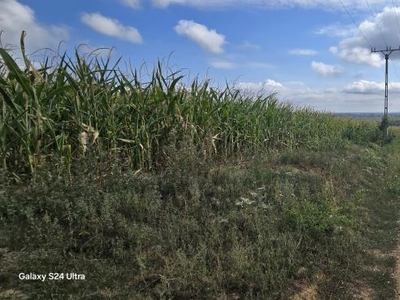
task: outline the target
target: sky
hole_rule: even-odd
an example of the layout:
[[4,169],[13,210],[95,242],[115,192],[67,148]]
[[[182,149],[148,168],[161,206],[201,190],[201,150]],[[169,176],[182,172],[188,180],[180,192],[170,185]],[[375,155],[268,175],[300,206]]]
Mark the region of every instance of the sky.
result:
[[[170,70],[181,71],[185,76],[185,84],[196,78],[201,82],[209,80],[211,85],[222,89],[229,85],[251,95],[276,93],[279,100],[291,103],[294,107],[312,108],[319,111],[340,112],[383,112],[385,83],[385,57],[379,50],[394,49],[389,58],[389,112],[400,112],[400,50],[400,13],[400,0],[388,0],[84,0],[55,1],[51,0],[0,0],[0,39],[2,47],[17,49],[22,29],[26,31],[25,45],[32,59],[38,59],[38,53],[49,53],[42,49],[52,49],[59,52],[72,51],[77,47],[83,53],[111,54],[112,59],[122,58],[122,66],[126,63],[142,72],[152,69],[159,60]],[[371,53],[371,47],[378,51]]]

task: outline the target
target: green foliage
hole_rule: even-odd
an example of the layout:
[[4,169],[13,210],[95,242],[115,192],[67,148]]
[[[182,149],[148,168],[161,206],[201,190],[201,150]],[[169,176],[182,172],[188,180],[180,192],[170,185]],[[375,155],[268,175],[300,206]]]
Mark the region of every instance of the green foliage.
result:
[[357,144],[366,145],[369,143],[378,143],[382,138],[382,134],[379,129],[379,128],[375,122],[362,121],[358,120],[349,120],[348,124],[345,129],[343,134],[344,138],[345,138]]
[[[376,244],[386,251],[393,248],[398,209],[397,196],[400,190],[398,144],[393,128],[388,129],[394,141],[388,145],[375,123],[345,119],[307,109],[295,109],[290,105],[279,102],[274,94],[252,99],[228,87],[221,91],[195,79],[189,86],[184,86],[182,72],[165,72],[161,63],[157,64],[144,84],[136,69],[125,75],[109,58],[104,60],[75,52],[74,59],[63,54],[49,66],[47,58],[42,68],[35,70],[24,52],[22,34],[21,47],[26,69],[22,71],[8,51],[0,49],[3,66],[0,75],[1,112],[0,117],[0,249],[1,281],[4,273],[15,273],[22,270],[46,273],[53,271],[84,273],[88,278],[83,282],[22,282],[14,276],[4,282],[6,288],[16,290],[36,299],[88,299],[287,299],[314,285],[319,299],[355,299],[355,287],[361,282],[374,286],[364,276],[365,248]],[[379,274],[366,274],[371,278],[386,279],[390,277],[390,261],[376,263],[385,270]],[[395,290],[387,285],[374,288],[382,298],[389,299]]]
[[[119,59],[114,64],[109,56],[105,59],[80,53],[76,50],[73,57],[64,54],[52,59],[45,57],[41,69],[35,69],[23,51],[22,55],[27,68],[22,71],[7,49],[0,49],[0,56],[4,65],[0,74],[0,153],[1,167],[17,174],[28,173],[32,175],[45,160],[58,160],[64,164],[69,173],[75,162],[89,153],[108,153],[110,160],[123,160],[130,168],[148,170],[160,168],[165,165],[167,147],[189,141],[202,159],[236,156],[259,153],[276,149],[295,149],[305,146],[311,149],[333,148],[344,147],[342,135],[359,143],[377,140],[375,130],[363,124],[339,119],[330,114],[318,113],[308,109],[295,109],[290,105],[279,102],[273,94],[252,99],[229,87],[221,91],[211,86],[208,81],[201,83],[196,79],[186,86],[182,83],[184,76],[181,71],[172,72],[159,61],[151,73],[142,75],[132,69],[128,75],[119,69]],[[23,48],[24,33],[21,37],[21,48]],[[143,77],[148,77],[147,81],[143,82]]]
[[[380,172],[386,165],[375,150],[358,148],[336,151],[329,149],[317,152],[304,148],[280,154],[259,155],[247,161],[234,160],[205,162],[199,159],[192,143],[167,146],[168,163],[162,171],[149,173],[129,171],[119,164],[103,166],[98,157],[89,155],[79,161],[71,171],[72,181],[63,172],[63,164],[58,165],[59,173],[50,162],[37,170],[35,181],[17,187],[3,181],[0,196],[1,243],[14,253],[22,250],[29,254],[18,260],[18,267],[27,267],[38,272],[47,272],[54,269],[73,270],[91,277],[90,281],[60,284],[55,287],[38,282],[19,288],[27,294],[39,293],[45,297],[53,293],[83,297],[83,291],[91,297],[99,297],[108,290],[116,298],[174,298],[185,297],[203,299],[222,297],[239,297],[245,299],[286,299],[295,292],[291,288],[297,279],[298,270],[306,269],[308,275],[303,279],[312,282],[313,278],[322,272],[329,285],[319,291],[321,297],[328,298],[339,291],[342,297],[349,297],[338,282],[345,277],[347,281],[357,280],[357,267],[361,262],[360,228],[363,228],[357,207],[367,194],[365,183],[351,185],[356,173],[358,180],[368,180],[372,172]],[[387,193],[394,194],[398,189],[398,182],[393,178],[387,185]],[[17,288],[20,282],[11,280],[8,286]],[[347,267],[343,269],[342,262],[347,261]],[[371,162],[365,172],[366,162]]]

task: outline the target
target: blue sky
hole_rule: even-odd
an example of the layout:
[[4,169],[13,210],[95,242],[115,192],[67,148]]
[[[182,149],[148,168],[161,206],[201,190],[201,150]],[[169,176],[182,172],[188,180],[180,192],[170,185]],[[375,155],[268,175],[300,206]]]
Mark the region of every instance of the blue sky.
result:
[[[62,50],[72,51],[78,44],[83,52],[102,47],[113,48],[112,56],[129,62],[139,69],[145,62],[150,70],[158,60],[162,60],[174,70],[181,70],[189,79],[198,76],[201,81],[211,79],[212,84],[223,88],[226,82],[249,93],[276,92],[279,99],[301,107],[307,106],[319,110],[337,112],[383,112],[384,86],[384,56],[379,53],[371,54],[370,46],[380,49],[400,47],[400,1],[366,0],[84,0],[55,1],[51,0],[0,0],[0,19],[1,41],[3,46],[18,45],[21,30],[27,31],[26,43],[30,53],[46,47],[57,49],[61,42]],[[389,112],[400,111],[400,51],[392,53],[389,62]]]

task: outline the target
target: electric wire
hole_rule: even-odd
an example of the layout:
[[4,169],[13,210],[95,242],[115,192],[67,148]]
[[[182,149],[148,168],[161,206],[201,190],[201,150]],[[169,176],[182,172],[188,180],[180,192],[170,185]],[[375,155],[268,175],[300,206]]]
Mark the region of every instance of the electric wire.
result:
[[[381,27],[378,22],[376,22],[376,26],[377,26],[381,36],[385,44],[387,49],[390,48],[384,36],[383,31]],[[397,26],[400,32],[400,25],[399,21],[395,7],[394,2],[394,0],[392,0],[392,6],[394,14],[394,15],[396,19]],[[368,2],[368,0],[365,0],[366,3],[370,11],[373,18],[377,15],[371,8]],[[399,73],[396,66],[396,63],[392,63],[393,68],[395,72],[397,78],[399,81]],[[382,53],[384,53],[383,51]]]
[[[384,42],[386,47],[388,47],[389,46],[387,42],[383,33],[383,31],[381,27],[377,21],[376,23],[375,23]],[[365,0],[365,1],[370,12],[373,19],[375,18],[377,14],[372,10],[370,5],[368,1],[369,0]]]
[[[370,46],[372,51],[373,47],[374,48],[367,38],[366,36],[361,29],[356,23],[353,17],[345,5],[342,0],[339,0],[339,1],[346,12],[352,21],[354,25],[363,38]],[[388,45],[385,38],[384,37],[383,32],[381,28],[377,22],[376,24],[380,32],[382,38],[387,48],[388,46]],[[400,23],[398,18],[397,15],[394,4],[394,0],[392,0],[393,9],[395,13],[396,18],[398,27],[400,33]],[[372,10],[369,4],[368,0],[365,0],[366,3],[372,15],[372,17],[376,16],[376,15]],[[398,78],[399,78],[399,74],[398,72],[395,64],[393,64],[395,72]]]
[[400,33],[400,24],[399,19],[397,14],[395,5],[394,0],[392,0],[392,6],[394,13],[396,19],[397,27]]
[[[397,32],[400,32],[400,24],[396,9],[396,7],[394,1],[395,0],[392,0],[392,6],[394,14],[396,19],[397,27],[399,31]],[[400,76],[396,66],[396,64],[393,64],[397,79],[400,81]]]
[[373,46],[372,45],[366,37],[366,36],[361,29],[357,24],[354,19],[353,17],[345,5],[342,0],[339,0],[343,8],[352,21],[352,22],[355,27],[357,31],[357,33],[360,33],[363,38],[370,47],[372,50]]
[[[382,39],[384,42],[387,49],[390,47],[385,38],[382,28],[377,21],[376,23],[375,23],[378,29]],[[368,1],[369,0],[365,0],[365,1],[373,19],[377,15],[376,13],[371,7]],[[400,26],[396,11],[394,5],[394,0],[392,0],[392,4],[395,17],[396,17],[397,25],[400,31]],[[399,73],[394,62],[392,65],[396,75],[397,79],[400,79]]]

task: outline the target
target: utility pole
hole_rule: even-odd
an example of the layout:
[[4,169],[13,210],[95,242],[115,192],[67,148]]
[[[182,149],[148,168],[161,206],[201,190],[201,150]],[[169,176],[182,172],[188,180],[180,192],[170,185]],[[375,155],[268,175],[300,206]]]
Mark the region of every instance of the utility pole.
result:
[[382,49],[378,50],[375,48],[371,48],[371,53],[381,52],[384,55],[386,63],[385,72],[385,90],[384,109],[384,114],[383,118],[384,122],[387,122],[388,118],[388,62],[390,54],[395,51],[400,51],[400,47],[397,49],[391,49],[391,47],[386,47],[386,49]]

